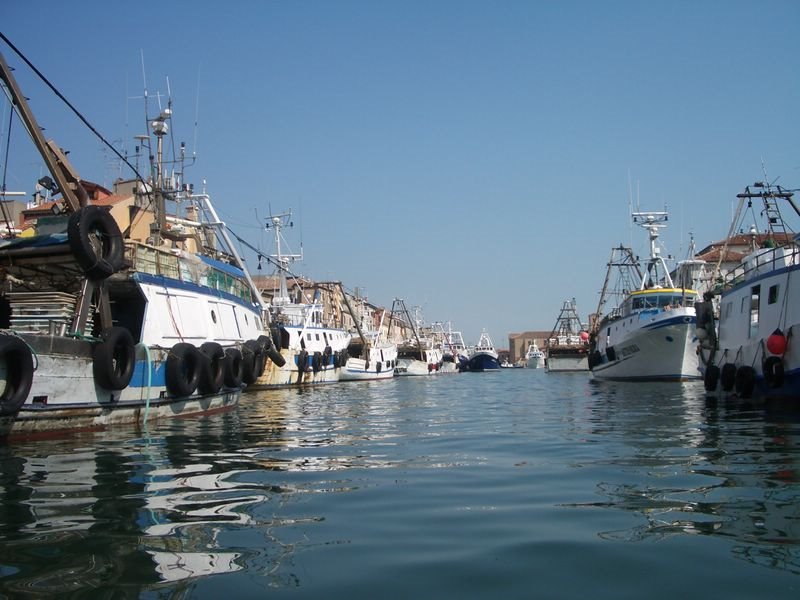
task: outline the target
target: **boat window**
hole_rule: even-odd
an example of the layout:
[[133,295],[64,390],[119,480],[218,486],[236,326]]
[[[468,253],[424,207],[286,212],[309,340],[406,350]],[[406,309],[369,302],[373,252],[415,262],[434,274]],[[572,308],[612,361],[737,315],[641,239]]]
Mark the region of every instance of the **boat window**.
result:
[[779,285],[777,284],[770,287],[768,293],[768,304],[774,304],[777,302],[779,294]]
[[312,338],[310,333],[307,334],[307,339],[308,341],[312,341]]
[[750,326],[749,337],[753,337],[758,334],[759,316],[760,294],[760,285],[751,287],[750,306]]

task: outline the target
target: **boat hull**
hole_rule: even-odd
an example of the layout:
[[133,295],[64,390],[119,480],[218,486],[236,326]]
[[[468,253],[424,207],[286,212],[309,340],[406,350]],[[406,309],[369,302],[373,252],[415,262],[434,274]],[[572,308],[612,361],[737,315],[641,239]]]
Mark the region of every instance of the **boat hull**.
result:
[[545,364],[545,360],[544,356],[540,356],[536,357],[532,357],[526,360],[525,367],[535,369],[540,368],[544,368]]
[[[18,334],[35,353],[37,363],[27,398],[15,414],[0,417],[0,438],[49,436],[84,430],[98,430],[119,425],[143,425],[161,418],[193,415],[229,409],[238,404],[241,388],[223,388],[220,392],[205,395],[194,393],[182,398],[171,397],[166,385],[166,365],[169,349],[137,347],[132,379],[123,390],[107,390],[99,385],[94,376],[92,352],[94,345],[91,341],[54,336]],[[5,388],[8,373],[7,364],[0,366],[0,387]]]
[[[669,311],[662,311],[654,315],[645,314],[617,320],[600,327],[602,338],[593,356],[591,372],[595,379],[621,381],[687,381],[701,378],[696,348],[695,324],[696,320],[693,308],[682,308]],[[608,339],[614,341],[613,345],[607,344],[605,334],[610,329],[611,333]]]
[[440,367],[440,363],[429,363],[415,359],[405,358],[398,358],[395,373],[398,376],[421,376],[434,375],[443,373]]
[[489,370],[495,370],[500,368],[500,364],[497,355],[493,353],[481,352],[477,352],[470,357],[468,365],[468,370],[472,372],[481,372]]
[[585,352],[565,353],[552,354],[547,357],[545,368],[546,372],[581,372],[588,371],[588,360]]
[[[723,292],[720,299],[720,317],[717,327],[718,342],[713,351],[703,343],[699,343],[700,363],[707,392],[725,397],[737,397],[768,400],[800,401],[800,282],[800,250],[795,246],[759,252],[752,260],[740,283]],[[784,351],[776,354],[769,351],[769,338],[777,330],[782,332],[785,342]],[[709,375],[709,367],[714,367],[715,378]],[[747,380],[753,378],[751,391]],[[728,369],[731,376],[722,375]],[[742,374],[743,367],[748,374]]]
[[340,381],[358,381],[371,380],[390,379],[394,377],[394,368],[387,365],[379,361],[367,361],[363,359],[349,357],[345,366],[340,369]]

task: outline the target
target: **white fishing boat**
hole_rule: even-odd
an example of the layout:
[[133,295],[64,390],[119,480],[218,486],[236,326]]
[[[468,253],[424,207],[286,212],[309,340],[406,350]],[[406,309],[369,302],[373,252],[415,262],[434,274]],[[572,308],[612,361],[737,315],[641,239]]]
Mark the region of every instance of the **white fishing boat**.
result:
[[545,353],[539,348],[535,342],[532,342],[527,349],[525,357],[525,368],[544,368],[545,364]]
[[723,275],[718,268],[726,252],[721,252],[715,275],[724,276],[724,282],[719,294],[719,312],[715,326],[715,311],[711,293],[704,295],[704,302],[697,305],[697,334],[700,341],[699,352],[706,390],[713,393],[749,398],[797,401],[800,397],[800,249],[800,236],[792,230],[784,215],[787,211],[796,219],[800,212],[793,199],[793,192],[772,184],[758,182],[738,195],[739,203],[727,240],[732,240],[734,232],[742,229],[748,212],[755,219],[755,210],[743,211],[744,205],[752,206],[753,200],[761,204],[761,215],[765,222],[760,230],[754,224],[750,229],[752,242],[750,250],[739,264]]
[[395,374],[399,376],[422,376],[442,373],[443,357],[442,349],[436,345],[433,338],[423,333],[422,321],[417,313],[413,320],[402,299],[394,299],[390,321],[390,327],[395,323],[394,315],[396,310],[407,318],[407,324],[412,331],[412,337],[404,340],[398,344],[398,354]]
[[[269,303],[270,329],[275,348],[279,351],[283,360],[269,362],[263,372],[249,388],[254,390],[291,385],[332,383],[339,382],[341,367],[348,362],[346,350],[352,336],[344,328],[332,322],[333,318],[325,314],[319,291],[315,291],[311,298],[290,271],[291,262],[303,259],[302,254],[286,253],[287,244],[282,231],[292,223],[290,212],[269,216],[267,228],[274,232],[275,254],[270,257],[276,268],[277,287]],[[296,284],[290,295],[288,280],[290,276]]]
[[49,209],[51,217],[39,216],[31,235],[7,238],[0,243],[0,390],[0,437],[32,436],[57,432],[91,429],[231,408],[238,402],[242,385],[252,383],[264,367],[265,353],[275,354],[264,331],[261,300],[206,192],[198,194],[183,180],[184,152],[171,156],[166,140],[173,115],[170,105],[148,120],[152,132],[137,139],[151,157],[150,178],[116,182],[113,195],[90,197],[86,190],[100,187],[81,180],[58,145],[46,140],[1,53],[0,72],[6,93],[31,136],[51,175],[39,180],[54,192],[50,200],[36,210]]
[[584,329],[578,316],[575,302],[574,298],[564,302],[552,331],[545,342],[545,372],[579,372],[588,370],[588,333]]
[[440,322],[434,322],[432,328],[432,333],[434,340],[434,345],[442,351],[442,364],[440,370],[443,373],[456,373],[467,370],[469,358],[469,351],[464,341],[462,332],[452,329],[452,324],[448,321],[446,329],[444,323]]
[[355,308],[343,292],[343,297],[354,319],[356,331],[352,336],[347,347],[347,359],[341,367],[340,380],[345,381],[357,381],[393,378],[397,359],[397,344],[386,339],[381,333],[386,310],[381,310],[377,325],[375,311],[369,307],[363,298],[358,298]]
[[683,381],[701,378],[695,348],[695,304],[698,295],[694,289],[675,287],[658,245],[659,230],[666,226],[668,215],[665,211],[654,212],[637,212],[632,214],[633,222],[646,230],[649,235],[650,253],[643,270],[630,248],[622,246],[612,249],[596,315],[597,319],[591,329],[589,366],[594,378],[600,380],[635,381]]
[[468,370],[472,372],[481,372],[500,368],[499,357],[488,332],[484,329],[481,334],[478,341],[469,357],[468,366]]

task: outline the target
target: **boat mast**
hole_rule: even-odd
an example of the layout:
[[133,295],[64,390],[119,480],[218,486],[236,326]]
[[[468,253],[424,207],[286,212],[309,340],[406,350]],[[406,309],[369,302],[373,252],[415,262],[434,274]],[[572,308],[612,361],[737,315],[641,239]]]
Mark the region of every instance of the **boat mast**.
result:
[[633,222],[648,231],[650,246],[650,255],[645,272],[641,280],[640,291],[649,288],[662,287],[659,281],[659,270],[663,270],[662,277],[667,288],[674,288],[668,269],[657,244],[660,229],[665,228],[668,220],[668,213],[664,211],[653,211],[649,212],[636,212],[632,213]]
[[42,157],[56,182],[65,201],[67,212],[74,212],[88,203],[88,194],[82,185],[81,180],[61,149],[51,140],[45,141],[40,128],[30,108],[1,52],[0,53],[0,77],[11,95],[11,100],[30,135],[39,153]]

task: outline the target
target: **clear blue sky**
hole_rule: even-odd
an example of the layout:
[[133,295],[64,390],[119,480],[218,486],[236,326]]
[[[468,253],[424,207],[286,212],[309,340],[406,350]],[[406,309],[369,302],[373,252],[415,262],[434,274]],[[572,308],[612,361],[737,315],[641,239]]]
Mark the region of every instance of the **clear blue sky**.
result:
[[[150,95],[166,92],[169,77],[179,137],[199,154],[190,176],[198,187],[203,178],[225,221],[254,244],[269,244],[256,222],[270,211],[293,208],[307,258],[295,270],[316,279],[340,279],[348,288],[362,287],[373,302],[389,306],[395,296],[422,307],[426,320],[450,321],[473,344],[485,327],[502,348],[509,332],[552,328],[563,300],[575,297],[583,319],[595,309],[611,247],[622,242],[645,254],[646,236],[628,224],[629,176],[643,209],[672,212],[664,238],[669,254],[682,255],[692,230],[700,247],[726,235],[735,194],[764,175],[789,188],[800,188],[800,3],[796,0],[622,2],[448,1],[140,2],[12,0],[0,4],[0,28],[108,140],[130,141],[145,128],[141,102],[125,99],[143,93],[142,51]],[[109,184],[117,174],[98,142],[35,81],[16,57],[3,48],[48,135],[66,148],[83,178]],[[8,188],[31,192],[39,167],[34,159],[14,155],[7,176]]]

